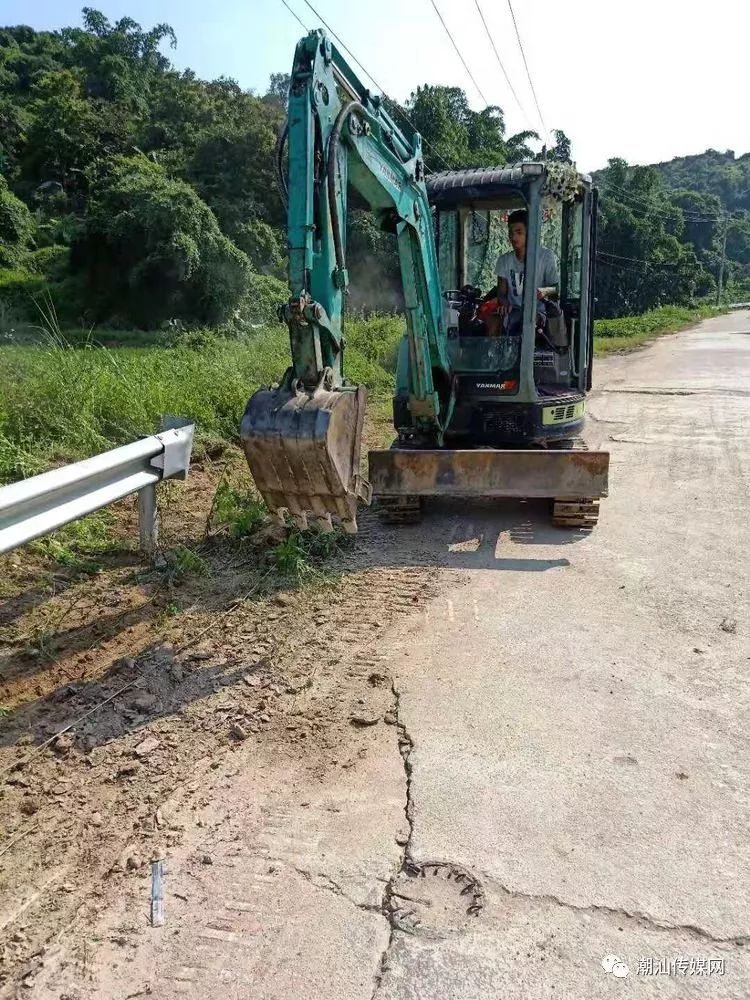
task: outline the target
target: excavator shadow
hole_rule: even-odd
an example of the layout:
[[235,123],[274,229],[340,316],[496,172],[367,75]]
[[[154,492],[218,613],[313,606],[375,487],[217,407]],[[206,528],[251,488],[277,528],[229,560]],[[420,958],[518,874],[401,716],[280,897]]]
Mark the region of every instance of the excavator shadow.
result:
[[[511,571],[538,572],[570,566],[570,561],[560,554],[561,550],[589,538],[591,533],[554,527],[550,522],[550,504],[548,500],[475,500],[429,499],[424,505],[422,523],[413,525],[390,526],[379,524],[375,511],[366,511],[361,519],[362,542],[359,554],[372,566],[435,566],[454,569],[489,569]],[[533,546],[539,549],[532,555],[528,548]]]

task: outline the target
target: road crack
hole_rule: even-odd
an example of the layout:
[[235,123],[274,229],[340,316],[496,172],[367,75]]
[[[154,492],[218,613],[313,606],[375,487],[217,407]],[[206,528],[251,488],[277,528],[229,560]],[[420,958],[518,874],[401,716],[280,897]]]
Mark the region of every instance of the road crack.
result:
[[704,395],[710,393],[710,390],[694,389],[666,388],[609,388],[605,387],[599,389],[598,392],[604,394],[648,395],[649,396],[681,396]]
[[323,891],[327,891],[345,900],[358,909],[366,912],[381,913],[381,906],[375,904],[361,903],[348,894],[341,885],[325,873],[315,873],[294,865],[289,866],[298,874],[315,887]]
[[673,924],[663,921],[643,911],[630,911],[624,908],[607,906],[602,904],[577,904],[563,899],[553,894],[537,894],[514,890],[501,883],[494,877],[485,873],[484,877],[488,883],[493,883],[511,898],[551,904],[572,911],[587,914],[600,913],[613,918],[631,920],[648,929],[669,932],[687,933],[697,938],[717,944],[729,944],[744,945],[750,943],[750,935],[719,937],[704,928],[694,924]]
[[406,785],[404,811],[408,832],[401,856],[400,864],[385,887],[380,911],[388,922],[390,930],[388,940],[375,975],[375,981],[371,1000],[375,1000],[384,976],[388,969],[389,958],[398,928],[394,916],[393,900],[396,883],[399,877],[406,869],[411,860],[411,845],[413,830],[413,811],[412,786],[413,766],[411,762],[411,754],[414,748],[414,742],[401,716],[401,695],[392,677],[391,684],[393,699],[392,711],[395,717],[399,751],[403,761]]

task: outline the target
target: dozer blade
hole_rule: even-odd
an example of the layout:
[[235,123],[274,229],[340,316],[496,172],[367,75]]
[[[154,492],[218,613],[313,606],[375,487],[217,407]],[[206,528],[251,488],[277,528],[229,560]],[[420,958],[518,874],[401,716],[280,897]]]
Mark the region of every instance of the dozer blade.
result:
[[426,496],[505,497],[511,498],[592,497],[607,496],[608,489],[609,453],[603,451],[523,450],[427,450],[395,449],[369,452],[369,477],[375,497]]
[[331,389],[297,390],[280,389],[260,390],[249,399],[241,424],[241,441],[255,482],[268,507],[275,512],[287,509],[300,527],[307,527],[308,513],[312,515],[320,527],[331,529],[331,514],[339,519],[345,531],[353,533],[357,531],[356,514],[358,498],[370,503],[371,492],[368,484],[359,474],[362,429],[366,403],[366,390],[364,386]]

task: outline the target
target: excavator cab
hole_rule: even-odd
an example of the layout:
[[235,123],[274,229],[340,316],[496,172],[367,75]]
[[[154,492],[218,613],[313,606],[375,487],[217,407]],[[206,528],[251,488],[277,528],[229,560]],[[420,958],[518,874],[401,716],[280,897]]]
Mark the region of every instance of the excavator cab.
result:
[[[370,454],[370,480],[387,518],[400,523],[417,520],[424,497],[441,495],[543,497],[551,500],[555,525],[588,529],[596,523],[600,498],[607,493],[608,453],[587,451],[579,436],[585,422],[586,394],[590,388],[593,353],[593,287],[595,252],[596,192],[589,179],[563,163],[524,163],[517,166],[437,173],[427,179],[453,389],[453,407],[440,450],[416,456],[411,452],[420,441],[409,412],[410,352],[406,336],[399,353],[393,417],[399,436],[392,449]],[[514,303],[499,309],[497,266],[504,256],[515,290]],[[525,252],[520,267],[510,241],[508,221],[520,215],[526,226]],[[554,260],[554,288],[541,287]]]
[[[596,521],[599,498],[607,493],[608,454],[569,447],[583,424],[586,392],[591,384],[595,193],[589,180],[567,165],[545,162],[426,175],[419,134],[405,134],[391,116],[384,101],[366,89],[322,30],[312,32],[298,43],[292,70],[287,123],[277,145],[277,172],[282,196],[287,200],[290,298],[278,310],[290,333],[291,364],[278,383],[252,395],[241,424],[241,439],[255,482],[272,511],[288,511],[301,527],[311,514],[321,528],[331,528],[333,515],[347,531],[356,531],[357,502],[376,498],[384,518],[406,522],[418,518],[424,496],[545,497],[552,499],[555,524],[589,529]],[[345,229],[349,185],[363,197],[381,226],[396,234],[403,288],[405,332],[398,354],[393,410],[396,439],[390,449],[370,452],[367,479],[359,463],[367,390],[347,380],[345,369],[345,306],[348,292]],[[526,211],[526,245],[523,271],[536,277],[516,288],[515,309],[501,316],[493,302],[497,258],[507,249],[509,213],[520,207]],[[536,278],[545,240],[561,260],[560,280],[540,304]]]
[[[585,394],[590,386],[592,331],[593,228],[595,216],[595,190],[570,167],[550,164],[524,164],[519,167],[436,174],[427,179],[427,191],[431,203],[449,355],[456,382],[456,403],[445,441],[454,447],[469,446],[558,446],[577,437],[584,423]],[[509,238],[509,220],[520,217],[526,231],[525,256],[519,262]],[[499,259],[510,276],[509,300],[503,308],[497,297]],[[525,275],[536,274],[536,280],[525,281]]]

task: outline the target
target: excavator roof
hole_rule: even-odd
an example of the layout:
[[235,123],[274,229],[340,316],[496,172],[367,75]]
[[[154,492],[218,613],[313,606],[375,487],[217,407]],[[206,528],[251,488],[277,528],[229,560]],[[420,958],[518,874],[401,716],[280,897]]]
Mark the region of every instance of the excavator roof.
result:
[[577,172],[571,165],[558,163],[524,162],[520,164],[431,173],[425,180],[430,204],[447,207],[466,202],[478,201],[516,194],[528,185],[533,179],[544,178],[545,192],[566,199],[572,199],[580,187],[591,183],[590,178]]

